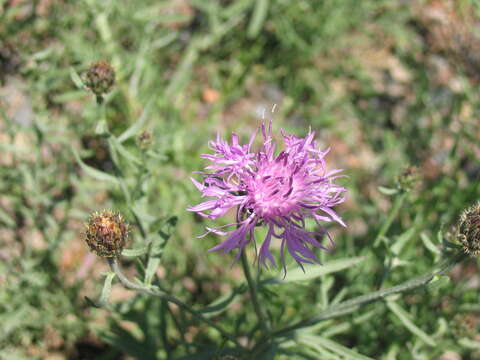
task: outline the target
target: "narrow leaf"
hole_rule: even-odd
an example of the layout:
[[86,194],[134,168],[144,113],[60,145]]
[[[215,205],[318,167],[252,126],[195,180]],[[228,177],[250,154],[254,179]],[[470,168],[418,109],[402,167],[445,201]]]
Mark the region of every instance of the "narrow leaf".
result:
[[158,230],[157,234],[154,234],[151,240],[150,248],[149,253],[149,257],[145,273],[145,277],[144,281],[147,286],[151,284],[155,273],[157,269],[160,264],[163,253],[166,246],[171,236],[174,227],[176,223],[176,217],[170,217],[164,224],[162,229]]
[[151,256],[148,260],[147,267],[145,271],[145,277],[144,282],[146,286],[148,286],[152,284],[153,278],[157,269],[160,264],[160,258],[158,257]]
[[261,30],[264,22],[266,18],[268,11],[269,4],[269,0],[258,0],[255,2],[255,6],[252,17],[247,30],[247,35],[249,38],[253,38],[257,37]]
[[121,254],[126,257],[136,257],[147,254],[148,252],[148,246],[145,246],[143,247],[131,249],[124,249]]
[[303,272],[301,268],[297,267],[291,270],[287,270],[287,274],[285,278],[279,277],[272,279],[265,280],[263,283],[270,284],[279,284],[284,283],[301,281],[305,281],[317,278],[323,276],[350,268],[355,266],[366,260],[366,257],[355,257],[353,258],[349,258],[331,261],[323,265],[310,265],[304,266],[306,272]]
[[441,255],[441,251],[430,239],[425,233],[423,233],[420,235],[423,243],[428,250],[434,254],[436,258]]
[[121,143],[136,135],[144,126],[147,121],[148,120],[152,102],[149,102],[145,107],[139,119],[134,123],[117,138],[117,142]]
[[244,286],[234,289],[230,292],[222,296],[211,303],[205,308],[200,311],[201,313],[208,314],[207,318],[208,317],[220,314],[221,313],[228,309],[229,306],[235,302],[239,297],[239,295],[243,294],[246,290]]
[[323,337],[312,335],[299,335],[302,342],[311,346],[317,349],[320,347],[326,349],[331,352],[342,357],[342,359],[357,360],[374,360],[367,356],[361,354],[334,341],[327,339]]
[[356,360],[374,360],[374,359],[361,354],[338,343],[328,339],[319,337],[317,340],[320,345],[333,352],[339,355],[343,356],[347,359]]
[[111,290],[112,282],[115,276],[115,272],[109,272],[106,277],[104,283],[104,284],[99,302],[102,306],[108,303],[108,301],[110,294]]
[[80,89],[84,89],[85,87],[83,82],[81,78],[73,67],[70,67],[70,76],[76,87]]
[[117,184],[118,184],[118,180],[113,176],[106,173],[98,170],[85,164],[81,159],[79,155],[76,150],[72,147],[72,151],[77,162],[85,173],[90,176],[98,180],[103,181],[111,182]]
[[118,154],[122,156],[130,162],[140,166],[141,162],[135,155],[134,155],[127,150],[118,140],[113,137],[109,138],[109,141],[118,153]]
[[427,344],[431,346],[436,346],[436,341],[422,330],[416,326],[410,318],[408,313],[399,305],[393,301],[387,301],[387,307],[396,315],[406,328],[416,335],[421,339]]
[[394,195],[398,193],[398,190],[393,188],[389,188],[381,186],[378,187],[379,192],[385,195],[390,196]]
[[399,255],[402,250],[411,238],[412,239],[416,232],[416,228],[414,227],[406,231],[402,234],[398,236],[395,242],[391,247],[391,251],[396,255]]

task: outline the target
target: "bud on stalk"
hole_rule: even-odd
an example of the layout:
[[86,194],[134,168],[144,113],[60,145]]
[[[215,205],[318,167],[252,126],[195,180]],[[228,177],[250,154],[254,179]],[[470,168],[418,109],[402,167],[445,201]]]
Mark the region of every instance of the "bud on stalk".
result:
[[101,212],[96,212],[92,214],[86,227],[86,237],[85,239],[91,251],[102,257],[119,257],[125,245],[128,234],[128,226],[121,215],[111,211],[105,210]]

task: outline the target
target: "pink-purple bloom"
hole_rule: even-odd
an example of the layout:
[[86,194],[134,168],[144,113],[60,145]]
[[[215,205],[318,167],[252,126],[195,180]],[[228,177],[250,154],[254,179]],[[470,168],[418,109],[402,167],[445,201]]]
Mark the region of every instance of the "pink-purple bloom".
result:
[[[227,236],[227,240],[209,250],[228,252],[238,248],[238,257],[248,243],[253,242],[257,251],[257,240],[254,234],[255,226],[266,226],[267,233],[257,252],[259,263],[267,267],[267,260],[275,266],[275,260],[270,251],[271,241],[281,240],[281,262],[285,267],[285,248],[298,264],[319,262],[312,248],[326,249],[315,237],[326,235],[330,237],[321,223],[334,221],[346,225],[332,208],[344,201],[346,189],[333,183],[342,170],[327,170],[324,158],[329,150],[322,151],[318,149],[314,137],[315,133],[310,130],[306,137],[300,138],[282,132],[284,149],[275,155],[276,145],[272,137],[272,126],[271,121],[269,126],[262,124],[263,143],[258,151],[252,151],[252,146],[257,132],[252,135],[248,144],[240,145],[237,134],[232,134],[231,144],[217,136],[216,140],[208,143],[213,153],[201,155],[212,163],[205,168],[208,172],[200,172],[204,177],[201,183],[192,178],[194,184],[204,197],[213,198],[188,209],[210,219],[215,219],[225,215],[232,207],[237,209],[237,222],[226,226],[237,226],[234,230],[227,232],[222,231],[218,228],[208,228],[207,234],[211,232]],[[310,232],[305,229],[305,218],[312,218],[317,222],[320,232]]]

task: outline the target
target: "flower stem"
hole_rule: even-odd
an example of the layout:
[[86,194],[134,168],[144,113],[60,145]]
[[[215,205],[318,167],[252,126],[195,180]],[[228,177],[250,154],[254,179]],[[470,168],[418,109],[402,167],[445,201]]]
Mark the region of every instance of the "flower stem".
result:
[[465,253],[460,253],[442,263],[437,269],[418,278],[407,281],[402,284],[370,293],[370,294],[359,296],[353,299],[331,306],[318,314],[305,319],[285,328],[274,331],[271,336],[283,336],[293,331],[306,327],[311,326],[319,322],[351,313],[368,304],[379,300],[389,295],[397,293],[403,293],[428,284],[435,276],[444,274],[449,271],[452,267],[466,258]]
[[116,275],[124,287],[130,289],[151,295],[159,297],[167,302],[171,302],[192,315],[199,320],[207,324],[218,331],[223,337],[229,340],[237,346],[241,348],[244,348],[235,338],[222,328],[209,319],[205,317],[199,312],[193,309],[180,300],[152,286],[149,287],[131,282],[122,272],[116,258],[106,258],[109,264],[111,269]]
[[257,285],[252,277],[245,252],[242,250],[241,259],[243,269],[248,285],[251,298],[255,313],[256,313],[260,326],[264,332],[267,336],[270,333],[269,324],[268,324],[258,300],[257,291]]

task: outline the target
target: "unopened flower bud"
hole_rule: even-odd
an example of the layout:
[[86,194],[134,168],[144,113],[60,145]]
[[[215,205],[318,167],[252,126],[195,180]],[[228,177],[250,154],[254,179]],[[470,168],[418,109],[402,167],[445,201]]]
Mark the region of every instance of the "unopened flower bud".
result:
[[408,165],[403,168],[403,169],[397,180],[398,185],[401,190],[406,192],[410,191],[415,188],[420,181],[421,179],[419,171],[417,167],[409,165]]
[[458,228],[458,238],[460,242],[463,247],[465,252],[473,256],[480,254],[480,202],[475,205],[465,210],[462,214],[459,221]]
[[91,250],[101,257],[118,257],[125,245],[128,233],[128,227],[125,223],[123,217],[118,213],[106,210],[100,212],[96,212],[92,214],[86,227],[86,241]]
[[109,92],[112,88],[115,82],[115,72],[112,66],[108,62],[104,61],[98,61],[90,66],[90,67],[84,76],[84,80],[85,86],[91,90],[96,96],[101,96]]
[[137,138],[137,143],[140,148],[140,149],[145,150],[152,144],[153,138],[152,133],[146,130],[145,129]]

